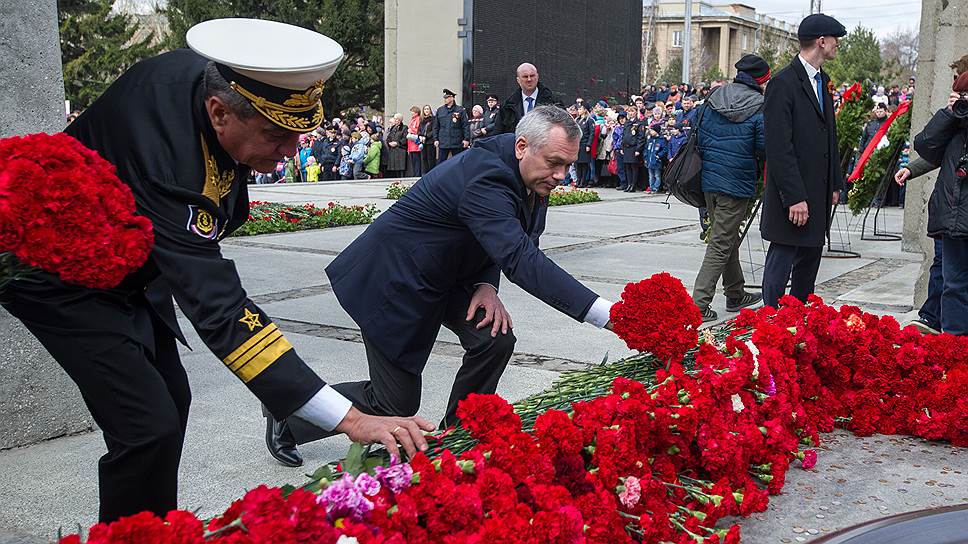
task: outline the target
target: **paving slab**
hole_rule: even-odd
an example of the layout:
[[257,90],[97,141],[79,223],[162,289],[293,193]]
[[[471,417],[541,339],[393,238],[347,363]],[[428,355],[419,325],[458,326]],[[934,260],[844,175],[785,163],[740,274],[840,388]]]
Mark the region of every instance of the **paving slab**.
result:
[[354,226],[335,227],[291,233],[261,235],[237,240],[237,243],[243,244],[247,241],[262,243],[268,243],[286,247],[322,250],[330,252],[338,252],[343,250],[348,244],[355,240],[369,225],[352,225]]
[[545,232],[560,236],[586,236],[605,238],[617,237],[656,231],[683,226],[689,224],[682,219],[668,218],[634,217],[636,216],[619,217],[594,213],[594,208],[589,208],[588,213],[568,213],[548,214]]
[[874,281],[861,286],[837,297],[839,301],[854,303],[861,303],[874,300],[882,304],[899,306],[910,305],[914,297],[914,283],[910,279],[917,276],[920,270],[920,263],[908,263]]
[[[277,291],[328,283],[324,271],[325,267],[333,260],[334,256],[308,253],[303,253],[224,243],[221,248],[224,256],[234,261],[244,288],[250,296],[260,295]],[[258,242],[258,237],[251,237],[247,242]]]

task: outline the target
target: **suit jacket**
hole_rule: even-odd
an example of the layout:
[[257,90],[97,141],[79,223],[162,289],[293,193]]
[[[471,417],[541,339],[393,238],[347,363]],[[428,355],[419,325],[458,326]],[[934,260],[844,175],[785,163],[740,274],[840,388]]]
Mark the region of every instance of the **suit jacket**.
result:
[[597,296],[544,255],[538,248],[538,239],[544,228],[548,204],[540,197],[530,205],[513,150],[514,135],[502,135],[478,140],[471,149],[441,164],[422,177],[403,198],[381,215],[325,269],[341,305],[359,325],[363,336],[399,367],[417,374],[422,370],[436,338],[450,297],[463,296],[480,282],[499,287],[500,271],[521,288],[576,320],[582,320]]
[[[844,181],[839,158],[833,101],[827,89],[828,76],[821,71],[824,107],[821,113],[815,90],[816,81],[810,80],[798,57],[794,57],[791,63],[772,78],[766,90],[764,109],[764,125],[766,145],[766,167],[767,175],[760,229],[764,240],[793,246],[819,247],[824,245],[831,218],[832,193],[843,189]],[[809,220],[803,227],[796,227],[789,219],[789,206],[806,200],[809,208]]]
[[[497,118],[497,121],[495,126],[496,134],[509,133],[513,133],[519,121],[525,114],[524,100],[520,89],[516,89],[505,101]],[[555,100],[552,91],[543,85],[539,83],[537,89],[537,97],[534,106],[543,105],[555,105],[559,107],[564,107]]]

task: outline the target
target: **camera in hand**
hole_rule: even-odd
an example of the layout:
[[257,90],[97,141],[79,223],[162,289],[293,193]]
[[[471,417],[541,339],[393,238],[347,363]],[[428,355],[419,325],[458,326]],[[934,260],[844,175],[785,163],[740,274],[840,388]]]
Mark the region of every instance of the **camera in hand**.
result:
[[961,119],[968,118],[968,93],[962,92],[959,98],[951,107],[953,113],[956,117]]

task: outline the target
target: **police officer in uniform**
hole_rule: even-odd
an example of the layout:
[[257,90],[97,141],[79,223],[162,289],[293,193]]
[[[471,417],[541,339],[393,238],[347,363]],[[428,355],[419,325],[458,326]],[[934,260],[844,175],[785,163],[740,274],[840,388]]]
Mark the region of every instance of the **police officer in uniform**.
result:
[[192,50],[176,50],[136,64],[120,78],[66,131],[116,166],[118,175],[133,191],[138,213],[153,221],[155,244],[147,263],[114,289],[100,290],[65,284],[49,274],[34,282],[15,282],[7,289],[2,305],[25,324],[76,383],[103,435],[108,451],[99,461],[100,521],[110,521],[145,510],[161,515],[177,507],[177,477],[190,400],[189,384],[174,341],[186,342],[175,320],[172,295],[209,349],[280,419],[295,414],[361,442],[382,442],[395,452],[399,441],[409,452],[426,446],[421,430],[434,427],[420,418],[376,417],[362,414],[311,370],[274,323],[246,295],[233,262],[222,257],[218,242],[248,220],[247,172],[272,170],[279,158],[295,149],[299,135],[317,129],[324,116],[320,99],[323,82],[334,72],[344,53],[336,42],[309,30],[267,21],[227,19],[204,22],[189,30],[187,40]]

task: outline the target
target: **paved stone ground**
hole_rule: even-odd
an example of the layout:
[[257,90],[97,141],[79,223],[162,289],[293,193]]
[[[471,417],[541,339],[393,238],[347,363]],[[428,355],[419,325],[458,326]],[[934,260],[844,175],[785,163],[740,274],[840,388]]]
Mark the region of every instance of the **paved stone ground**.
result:
[[[968,451],[910,438],[879,436],[861,439],[840,432],[827,435],[815,470],[792,469],[784,493],[772,499],[769,511],[743,522],[744,543],[805,542],[817,535],[889,514],[968,501]],[[696,210],[676,203],[666,207],[663,196],[631,195],[603,188],[603,202],[551,209],[541,247],[559,264],[606,298],[616,299],[625,283],[665,270],[677,276],[691,289],[706,246],[698,238]],[[223,253],[235,260],[249,294],[279,324],[301,355],[329,382],[365,378],[366,366],[358,328],[336,301],[322,269],[366,227],[346,227],[318,231],[228,239]],[[256,484],[299,482],[318,464],[340,457],[349,445],[345,438],[336,437],[301,447],[308,466],[295,470],[275,464],[264,450],[264,422],[257,402],[193,335],[189,339],[195,351],[181,350],[195,396],[181,471],[181,505],[205,516],[215,514]],[[23,448],[0,451],[0,543],[55,539],[59,527],[67,531],[92,524],[96,515],[96,458],[106,450],[97,432],[59,438]],[[501,294],[516,323],[517,351],[498,391],[513,401],[547,387],[562,370],[598,363],[606,355],[613,360],[631,354],[621,341],[608,332],[574,322],[505,281]],[[833,240],[862,255],[858,258],[827,258],[822,264],[817,291],[830,302],[856,304],[869,311],[903,317],[912,310],[913,286],[921,256],[901,253],[899,241],[861,241],[861,219],[838,214]],[[393,203],[384,199],[386,182],[343,182],[252,187],[252,199],[299,203],[308,202],[376,203],[383,210]],[[461,352],[455,336],[445,329],[440,335],[425,373],[421,414],[432,420],[441,417]],[[754,225],[742,250],[749,284],[758,284],[766,250]],[[900,232],[901,210],[885,209],[878,229]],[[729,317],[721,294],[712,303],[723,319]]]

